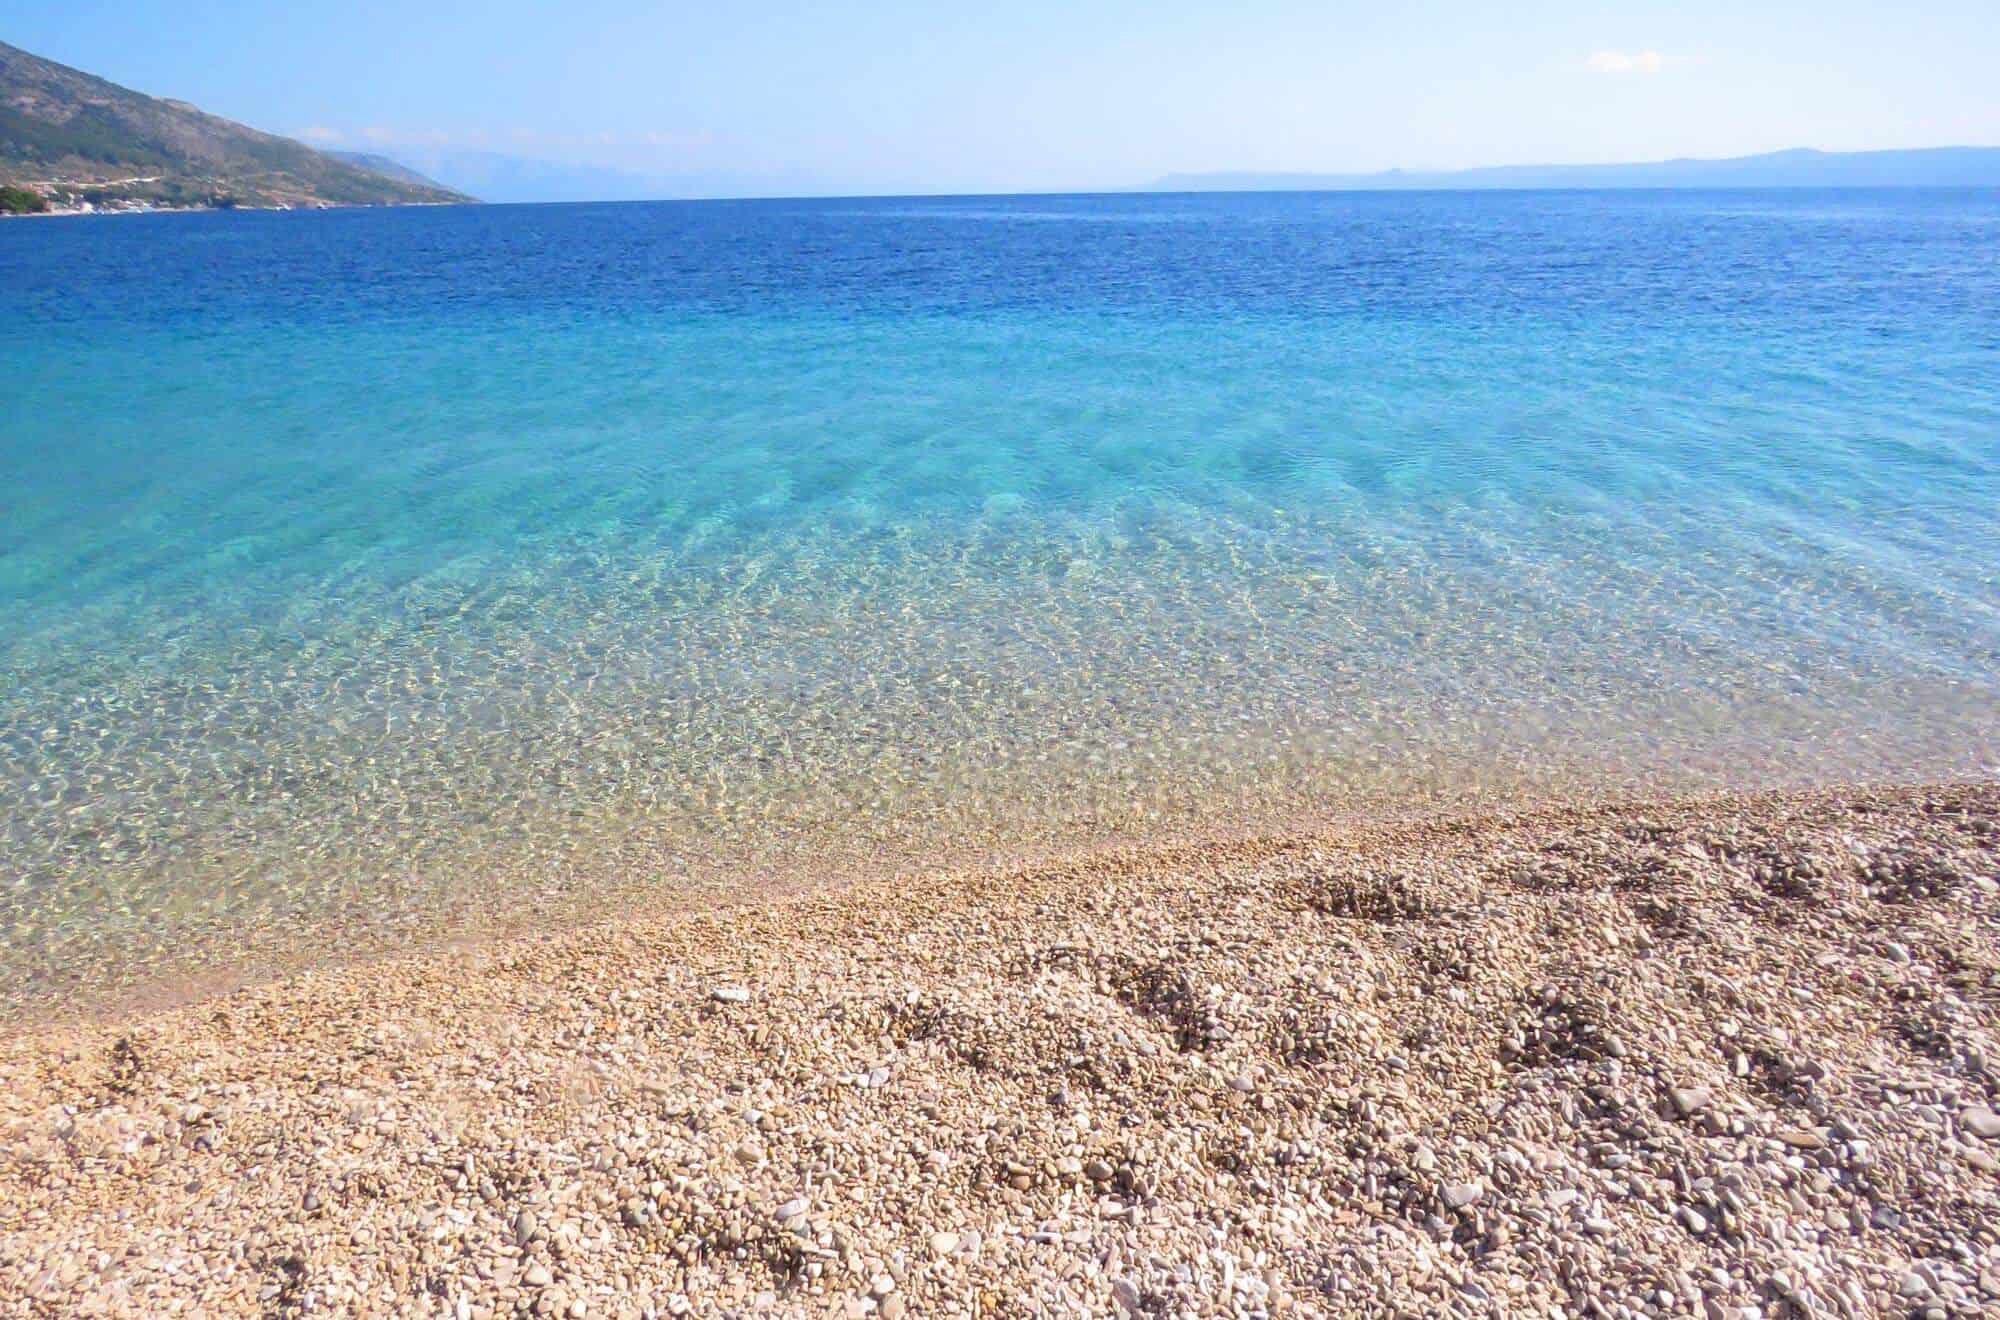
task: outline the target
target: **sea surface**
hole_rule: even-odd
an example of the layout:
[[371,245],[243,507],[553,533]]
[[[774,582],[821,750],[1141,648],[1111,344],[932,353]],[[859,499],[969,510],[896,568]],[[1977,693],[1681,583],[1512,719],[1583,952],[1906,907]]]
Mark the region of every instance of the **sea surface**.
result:
[[2000,192],[1787,192],[1017,196],[90,217],[0,224],[0,999],[58,1009],[266,968],[873,872],[1035,857],[1082,845],[1273,828],[1345,814],[1552,797],[1994,774],[2000,725]]

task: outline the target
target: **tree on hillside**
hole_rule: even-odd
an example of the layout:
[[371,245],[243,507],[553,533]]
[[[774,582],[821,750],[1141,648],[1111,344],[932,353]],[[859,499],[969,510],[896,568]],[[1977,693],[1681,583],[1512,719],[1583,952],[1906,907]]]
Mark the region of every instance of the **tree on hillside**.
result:
[[45,212],[50,209],[48,200],[36,191],[16,185],[0,184],[0,214],[27,214]]

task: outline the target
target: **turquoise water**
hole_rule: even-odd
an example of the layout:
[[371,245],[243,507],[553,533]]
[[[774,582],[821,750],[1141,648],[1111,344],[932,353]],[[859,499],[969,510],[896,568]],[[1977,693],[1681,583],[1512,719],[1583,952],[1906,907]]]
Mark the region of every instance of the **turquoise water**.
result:
[[1378,809],[1547,795],[1992,773],[2000,674],[2000,198],[1988,192],[1164,196],[680,204],[90,218],[0,225],[0,612],[0,980],[29,999],[597,914],[669,896]]

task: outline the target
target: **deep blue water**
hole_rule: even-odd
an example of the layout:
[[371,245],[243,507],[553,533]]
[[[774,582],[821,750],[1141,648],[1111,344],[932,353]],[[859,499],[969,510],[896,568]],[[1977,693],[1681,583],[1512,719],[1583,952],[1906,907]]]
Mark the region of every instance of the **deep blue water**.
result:
[[356,948],[544,908],[577,911],[744,875],[793,877],[1340,810],[1507,796],[1991,773],[2000,684],[2000,194],[1915,191],[1117,196],[565,206],[85,218],[0,224],[0,972],[53,986],[341,932]]

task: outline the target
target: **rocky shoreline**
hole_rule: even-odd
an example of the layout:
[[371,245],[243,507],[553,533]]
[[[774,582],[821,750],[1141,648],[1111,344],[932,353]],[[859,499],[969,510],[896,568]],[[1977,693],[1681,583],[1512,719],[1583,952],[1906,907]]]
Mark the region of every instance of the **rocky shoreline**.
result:
[[1301,838],[1086,858],[1010,876],[958,875],[310,974],[112,1025],[31,1031],[0,1044],[0,1309],[10,1314],[1571,1315],[1992,1314],[2000,1294],[2000,785],[1972,784],[1603,806],[1349,828]]

